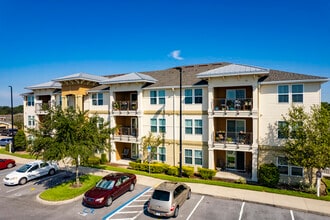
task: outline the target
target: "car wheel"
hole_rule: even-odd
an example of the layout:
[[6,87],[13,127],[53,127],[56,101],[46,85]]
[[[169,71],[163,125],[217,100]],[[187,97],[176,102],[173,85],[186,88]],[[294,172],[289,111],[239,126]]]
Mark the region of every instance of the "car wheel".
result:
[[55,170],[54,169],[50,169],[52,170],[49,170],[49,175],[51,176],[55,174]]
[[135,187],[135,184],[133,183],[131,183],[129,190],[129,191],[133,191]]
[[191,197],[191,190],[188,191],[187,199],[188,201]]
[[111,205],[113,201],[112,197],[109,197],[106,202],[106,206],[110,206]]
[[25,177],[23,179],[22,177],[19,181],[19,184],[22,185],[26,184],[27,180]]
[[175,218],[178,216],[179,212],[179,208],[178,205],[175,209],[173,216]]
[[7,166],[7,168],[12,168],[14,165],[11,163],[10,162]]

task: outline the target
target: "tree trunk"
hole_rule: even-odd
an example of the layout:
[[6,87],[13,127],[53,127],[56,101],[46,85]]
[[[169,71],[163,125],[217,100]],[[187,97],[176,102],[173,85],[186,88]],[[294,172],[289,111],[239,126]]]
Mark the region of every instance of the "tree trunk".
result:
[[311,167],[307,168],[308,177],[309,183],[309,187],[312,187],[313,183],[313,168],[309,168]]
[[76,186],[79,187],[80,186],[79,175],[79,171],[78,167],[79,169],[78,161],[76,161]]

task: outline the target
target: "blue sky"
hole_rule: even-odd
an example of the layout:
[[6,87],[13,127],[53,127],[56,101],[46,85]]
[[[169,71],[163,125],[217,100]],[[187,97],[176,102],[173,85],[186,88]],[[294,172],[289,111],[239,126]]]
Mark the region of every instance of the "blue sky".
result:
[[[79,72],[84,72],[98,75],[155,70],[163,69],[181,65],[198,64],[223,61],[326,77],[330,78],[330,1],[326,0],[277,0],[243,1],[235,0],[191,0],[187,1],[171,0],[119,0],[93,0],[88,1],[80,0],[0,0],[0,106],[10,106],[10,84],[13,88],[14,106],[21,105],[23,100],[20,94],[29,91],[25,87],[46,82],[56,78]],[[330,82],[322,84],[322,101],[330,102]]]

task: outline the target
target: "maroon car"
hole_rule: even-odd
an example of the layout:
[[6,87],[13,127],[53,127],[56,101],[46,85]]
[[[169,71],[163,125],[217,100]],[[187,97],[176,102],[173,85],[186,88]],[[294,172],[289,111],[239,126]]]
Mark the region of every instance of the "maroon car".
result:
[[15,166],[16,166],[15,160],[11,159],[0,159],[0,169],[11,168]]
[[112,204],[113,200],[117,198],[123,194],[128,191],[132,191],[134,190],[137,179],[134,174],[122,173],[112,173],[104,177],[97,183],[95,187],[85,193],[83,199],[83,205],[91,207],[98,207],[109,206]]

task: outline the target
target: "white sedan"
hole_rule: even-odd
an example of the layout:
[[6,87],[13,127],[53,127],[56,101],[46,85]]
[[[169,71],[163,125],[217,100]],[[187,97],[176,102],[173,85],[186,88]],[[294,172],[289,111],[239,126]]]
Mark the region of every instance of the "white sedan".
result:
[[47,175],[54,175],[59,168],[58,167],[57,163],[49,162],[45,162],[40,160],[36,160],[38,161],[31,162],[24,165],[18,169],[8,174],[3,180],[5,185],[15,185],[19,184],[22,185],[31,180],[37,178]]

